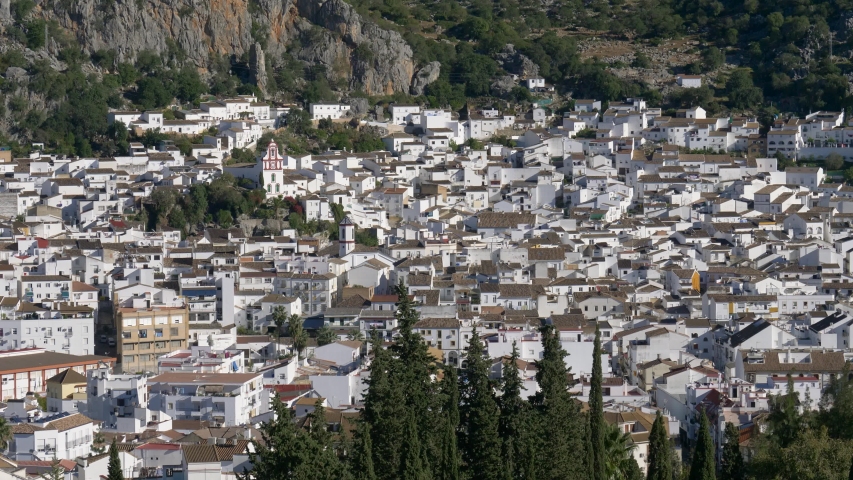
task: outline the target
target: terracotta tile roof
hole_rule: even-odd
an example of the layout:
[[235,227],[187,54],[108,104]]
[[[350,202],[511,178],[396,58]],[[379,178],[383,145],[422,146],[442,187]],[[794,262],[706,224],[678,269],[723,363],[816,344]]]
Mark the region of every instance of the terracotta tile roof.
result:
[[516,227],[520,224],[525,224],[536,225],[536,214],[520,213],[498,212],[481,212],[478,216],[478,228],[512,228]]
[[832,352],[808,351],[808,362],[797,361],[787,362],[780,360],[788,353],[783,350],[768,350],[763,353],[763,363],[750,363],[746,361],[746,357],[750,352],[742,350],[741,354],[744,359],[744,370],[747,372],[777,372],[782,374],[793,373],[810,373],[841,372],[845,365],[844,352]]
[[61,432],[83,425],[93,423],[92,419],[80,413],[72,415],[56,420],[52,421],[46,425],[45,429],[55,429]]
[[217,463],[220,461],[216,450],[216,445],[183,445],[182,447],[187,464],[196,463]]

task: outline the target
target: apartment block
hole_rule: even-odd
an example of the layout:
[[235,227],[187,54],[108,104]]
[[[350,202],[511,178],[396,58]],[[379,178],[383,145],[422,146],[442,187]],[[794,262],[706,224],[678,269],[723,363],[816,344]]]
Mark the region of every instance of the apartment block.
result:
[[176,350],[187,348],[189,324],[189,311],[186,305],[182,307],[154,307],[138,309],[132,308],[119,308],[116,317],[116,328],[121,334],[118,340],[118,355],[121,360],[122,371],[129,372],[157,371],[157,358]]

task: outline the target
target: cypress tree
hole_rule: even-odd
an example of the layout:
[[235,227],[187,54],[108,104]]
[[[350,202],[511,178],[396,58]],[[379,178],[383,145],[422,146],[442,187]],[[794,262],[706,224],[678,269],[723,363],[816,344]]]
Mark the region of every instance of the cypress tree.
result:
[[365,400],[364,417],[370,425],[374,467],[377,478],[384,480],[397,479],[403,470],[401,446],[408,441],[407,423],[410,415],[415,422],[415,429],[422,458],[420,465],[427,475],[432,476],[427,458],[441,458],[441,440],[443,429],[441,397],[431,376],[435,373],[435,364],[422,337],[412,329],[419,317],[403,283],[397,285],[398,302],[396,316],[400,334],[388,351],[382,349],[380,337],[375,333],[373,346],[374,356]]
[[[409,297],[405,285],[401,282],[397,287],[398,299],[396,316],[400,334],[391,349],[397,360],[396,384],[403,394],[405,411],[415,416],[417,431],[422,449],[425,458],[440,458],[442,449],[440,439],[443,421],[440,414],[442,406],[437,383],[433,381],[433,376],[437,371],[434,358],[429,354],[428,347],[422,336],[412,329],[419,319],[414,303]],[[424,468],[429,468],[429,464],[424,462]]]
[[521,397],[521,392],[524,388],[517,364],[519,358],[518,349],[514,341],[510,361],[503,366],[501,382],[502,386],[502,394],[498,400],[500,413],[499,426],[499,434],[502,444],[502,454],[504,462],[504,478],[511,479],[526,479],[530,477],[531,451],[529,447],[530,437],[530,407],[528,402]]
[[662,414],[658,412],[650,433],[648,461],[647,480],[672,480],[672,462],[670,445],[664,418]]
[[492,480],[500,478],[502,474],[501,442],[498,433],[499,413],[492,383],[489,377],[489,364],[483,353],[484,346],[476,329],[474,329],[467,349],[466,358],[467,365],[460,378],[460,427],[463,463],[467,478],[474,480]]
[[440,480],[459,480],[459,473],[460,455],[458,447],[457,432],[459,424],[459,403],[458,376],[455,369],[452,365],[448,365],[445,369],[443,378],[440,385],[442,394],[444,398],[444,431],[441,440],[442,450],[441,461],[436,471],[435,477]]
[[564,359],[567,354],[562,347],[558,335],[552,325],[546,325],[540,329],[543,345],[543,358],[536,362],[537,368],[536,376],[540,389],[533,398],[533,404],[537,412],[537,423],[539,434],[536,464],[536,477],[540,480],[572,480],[589,478],[584,467],[586,453],[584,435],[586,430],[579,406],[568,392],[568,372]]
[[355,480],[376,480],[376,476],[373,463],[372,445],[370,431],[370,425],[362,419],[357,424],[353,446],[353,453],[350,463],[350,471]]
[[107,480],[124,480],[124,476],[118,450],[117,449],[115,440],[114,438],[109,449],[108,473]]
[[697,442],[693,454],[689,476],[689,480],[715,480],[715,454],[714,443],[711,437],[709,426],[709,421],[703,409],[700,413],[699,424],[699,430],[697,434]]
[[260,430],[262,441],[254,443],[254,451],[248,455],[253,466],[250,474],[238,475],[241,480],[248,480],[252,478],[296,478],[298,470],[307,460],[303,446],[298,437],[299,433],[294,423],[293,412],[284,405],[278,398],[274,396],[272,408],[275,420],[264,423]]
[[593,369],[590,383],[589,406],[589,428],[591,459],[591,480],[605,480],[604,437],[604,426],[602,384],[601,345],[601,334],[597,320],[593,353]]
[[373,464],[377,478],[387,480],[396,479],[400,469],[401,450],[400,445],[404,442],[406,416],[405,397],[402,386],[397,380],[398,360],[392,356],[391,352],[382,347],[381,337],[374,331],[371,336],[371,349],[374,355],[370,368],[370,375],[367,381],[368,388],[364,398],[363,420],[370,425],[369,432],[372,448]]
[[296,468],[295,478],[337,480],[345,478],[347,473],[346,466],[340,459],[337,446],[334,442],[326,420],[325,408],[318,399],[313,411],[308,415],[309,427],[308,432],[301,431],[297,433],[298,447],[302,447],[302,455],[303,461]]
[[744,463],[739,444],[739,433],[738,428],[733,424],[727,421],[725,429],[725,434],[726,442],[723,448],[721,471],[721,480],[744,480],[745,476]]
[[403,480],[428,480],[432,478],[428,473],[424,462],[423,452],[418,433],[414,414],[409,414],[405,429],[406,433],[404,443],[402,444],[401,467],[399,478]]

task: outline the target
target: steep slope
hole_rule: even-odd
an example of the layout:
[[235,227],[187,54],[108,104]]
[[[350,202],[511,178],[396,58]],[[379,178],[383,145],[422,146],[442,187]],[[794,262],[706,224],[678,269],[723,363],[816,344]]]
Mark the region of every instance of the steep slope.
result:
[[[313,64],[326,66],[327,74],[353,88],[375,95],[409,91],[417,70],[411,49],[397,32],[386,30],[364,20],[352,7],[341,0],[56,0],[43,3],[36,13],[47,20],[55,20],[63,27],[74,34],[86,53],[113,48],[121,61],[133,60],[140,51],[149,50],[164,54],[176,49],[184,54],[187,60],[201,69],[207,68],[212,55],[227,55],[245,59],[253,45],[260,42],[268,60],[275,66],[279,64],[282,54],[287,51],[297,58]],[[0,0],[0,20],[9,17],[1,12],[7,0]]]

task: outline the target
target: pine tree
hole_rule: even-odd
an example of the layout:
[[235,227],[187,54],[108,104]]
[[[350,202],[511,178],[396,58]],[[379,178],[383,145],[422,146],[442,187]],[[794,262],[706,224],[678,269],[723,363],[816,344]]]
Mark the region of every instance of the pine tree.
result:
[[715,450],[714,443],[711,437],[709,426],[709,422],[704,410],[701,410],[699,420],[699,429],[697,435],[697,442],[692,456],[689,480],[715,480]]
[[472,333],[466,355],[467,366],[460,377],[460,426],[463,463],[467,478],[475,480],[491,480],[500,478],[502,472],[501,447],[498,431],[499,413],[492,383],[489,378],[489,364],[483,353],[484,347],[476,328]]
[[672,460],[670,444],[664,417],[658,412],[650,433],[648,461],[647,480],[672,480]]
[[502,394],[498,400],[500,412],[499,433],[502,443],[502,454],[504,462],[504,478],[511,479],[526,479],[533,473],[529,471],[531,461],[529,457],[531,451],[528,446],[530,434],[530,404],[520,396],[524,388],[517,363],[519,358],[518,349],[514,341],[510,360],[503,366],[501,383],[502,387]]
[[579,406],[568,392],[568,370],[563,359],[567,354],[562,347],[558,335],[553,326],[547,325],[540,329],[543,345],[543,358],[536,362],[537,368],[536,377],[541,390],[533,397],[533,404],[539,417],[536,422],[539,433],[536,464],[536,476],[539,480],[566,479],[571,480],[589,478],[584,467],[586,453],[584,435],[586,430]]
[[595,339],[593,351],[593,370],[590,383],[589,406],[589,422],[590,448],[592,460],[591,465],[591,480],[605,480],[604,438],[605,432],[603,409],[601,351],[601,335],[599,326],[596,321]]
[[113,439],[109,451],[108,471],[107,480],[124,480],[124,476],[118,450],[116,446],[115,438]]
[[441,439],[442,451],[441,460],[436,471],[435,478],[439,480],[459,480],[460,453],[458,447],[457,431],[459,426],[459,402],[458,375],[452,365],[448,365],[444,371],[444,375],[440,386],[444,401],[443,413],[444,419],[443,435]]
[[739,429],[733,424],[727,421],[725,429],[725,434],[726,442],[723,448],[723,452],[721,468],[721,480],[744,480],[745,475],[743,458],[740,450],[739,437]]
[[353,444],[353,453],[350,460],[349,469],[353,476],[354,480],[376,480],[376,476],[373,463],[372,445],[370,431],[370,425],[362,419],[360,419],[356,428],[355,436]]

